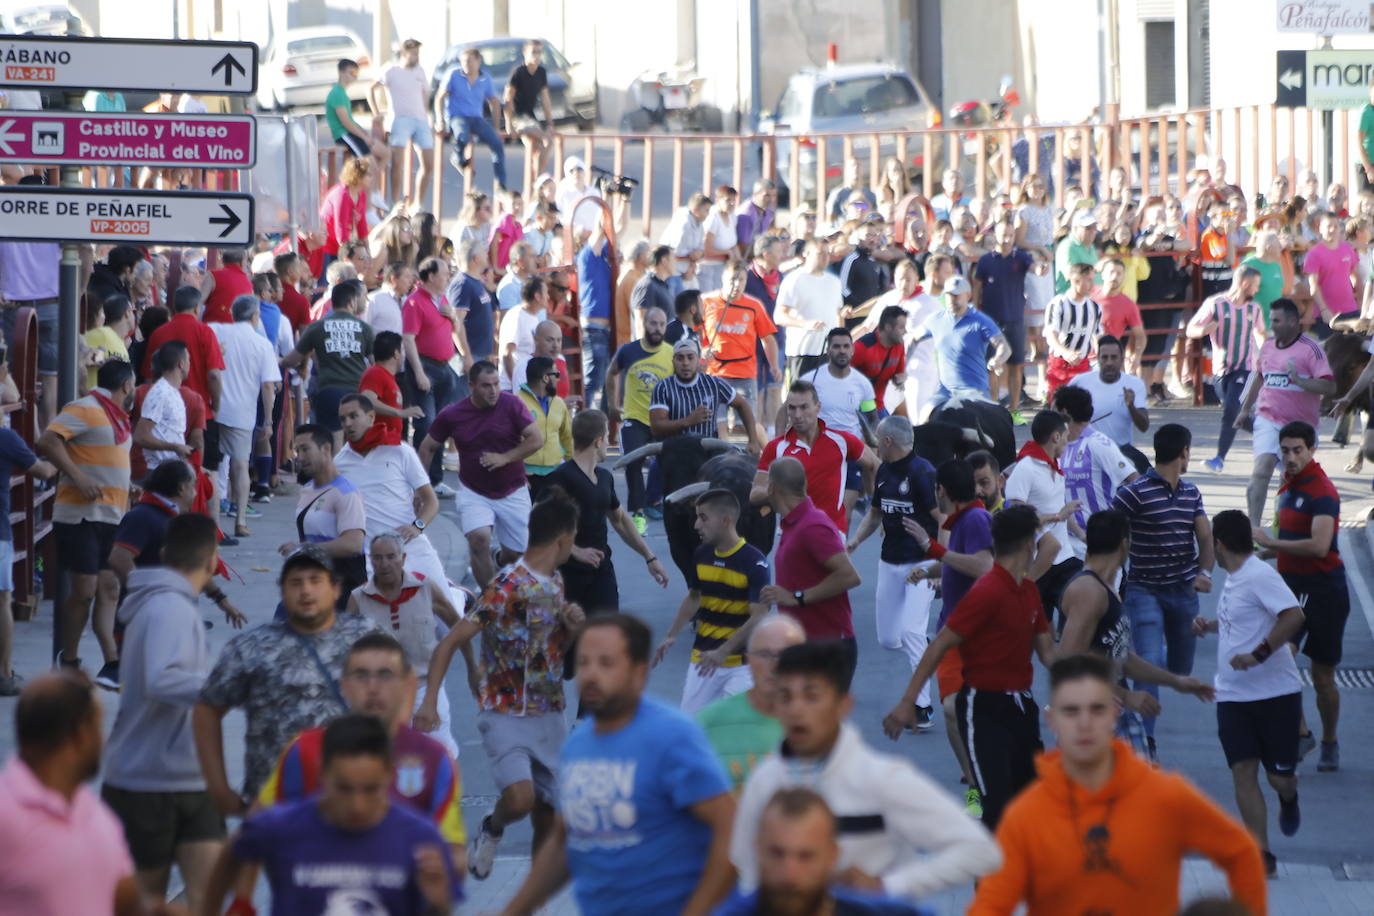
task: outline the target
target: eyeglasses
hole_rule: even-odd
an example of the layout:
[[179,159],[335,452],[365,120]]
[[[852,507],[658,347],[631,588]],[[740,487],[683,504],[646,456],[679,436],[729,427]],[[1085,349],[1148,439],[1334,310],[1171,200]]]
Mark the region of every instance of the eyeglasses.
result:
[[367,683],[374,680],[383,685],[392,684],[401,678],[400,672],[392,669],[382,669],[375,671],[364,669],[349,669],[344,674],[345,679],[351,680],[361,683]]

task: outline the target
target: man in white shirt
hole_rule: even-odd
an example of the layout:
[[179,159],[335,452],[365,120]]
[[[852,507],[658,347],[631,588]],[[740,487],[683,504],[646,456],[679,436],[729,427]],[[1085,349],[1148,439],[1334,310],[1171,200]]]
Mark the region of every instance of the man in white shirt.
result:
[[533,276],[538,268],[537,258],[534,247],[530,242],[522,240],[513,244],[509,253],[508,270],[496,287],[497,307],[503,315],[510,310],[517,308],[521,304],[522,290],[526,280]]
[[853,341],[851,332],[841,326],[830,330],[825,339],[827,361],[803,377],[815,386],[820,402],[820,418],[830,428],[844,431],[871,442],[873,429],[879,420],[874,390],[871,381],[861,373],[852,369]]
[[372,327],[376,334],[387,330],[402,335],[402,304],[414,289],[419,278],[413,266],[399,262],[390,262],[383,268],[382,285],[368,297],[368,303],[364,320]]
[[400,172],[405,163],[404,151],[408,144],[414,144],[418,169],[412,193],[405,197],[410,203],[427,200],[430,156],[425,153],[433,149],[433,136],[428,117],[430,97],[429,81],[419,62],[420,41],[412,38],[402,42],[398,60],[387,65],[369,91],[369,99],[374,115],[386,110],[385,127],[388,134],[388,144],[391,149],[389,185],[393,199],[402,196],[398,193],[407,188]]
[[1145,474],[1151,463],[1133,444],[1134,430],[1148,431],[1150,423],[1147,407],[1147,389],[1141,378],[1123,372],[1123,349],[1121,341],[1114,336],[1104,335],[1097,339],[1097,371],[1079,374],[1068,383],[1072,386],[1084,388],[1091,393],[1094,407],[1093,427],[1116,443],[1136,467],[1137,472]]
[[679,275],[690,281],[693,287],[697,289],[695,267],[704,256],[706,238],[705,223],[712,206],[711,199],[703,193],[698,192],[691,197],[688,204],[674,213],[659,242],[671,246],[676,259]]
[[1031,440],[1024,445],[1010,471],[1004,491],[1006,504],[1024,503],[1036,509],[1043,527],[1038,537],[1036,554],[1027,576],[1036,581],[1046,618],[1051,620],[1067,582],[1083,565],[1076,556],[1071,538],[1082,540],[1085,534],[1074,518],[1079,503],[1067,501],[1066,478],[1058,463],[1068,444],[1068,423],[1062,415],[1051,410],[1041,410],[1031,423]]
[[555,201],[559,213],[565,222],[571,220],[574,229],[594,230],[601,220],[601,209],[595,206],[577,207],[578,202],[585,197],[603,198],[601,192],[595,185],[588,182],[586,165],[579,156],[567,156],[564,165],[564,177],[559,183]]
[[187,442],[187,418],[184,400],[179,389],[190,367],[189,351],[185,343],[179,340],[169,340],[160,347],[153,357],[152,365],[159,378],[149,389],[138,412],[138,418],[133,435],[133,443],[143,450],[146,466],[150,472],[164,461],[189,457],[193,449]]
[[[387,532],[397,532],[404,540],[407,570],[424,575],[426,579],[448,586],[448,578],[443,562],[424,531],[438,514],[438,497],[430,483],[430,477],[413,448],[405,443],[397,445],[374,444],[368,435],[377,417],[369,398],[357,393],[343,395],[338,411],[346,444],[335,458],[335,467],[362,495],[366,510],[366,534],[368,539]],[[452,558],[455,571],[466,570],[466,556]],[[454,544],[463,545],[463,538],[454,538]]]
[[235,537],[243,537],[251,534],[245,522],[249,495],[249,470],[255,429],[270,422],[275,395],[282,378],[275,349],[261,331],[258,297],[250,295],[236,297],[232,305],[233,324],[214,323],[210,325],[218,338],[224,359],[220,404],[215,420],[220,426],[220,449],[229,459],[229,491],[236,522]]
[[523,282],[520,292],[521,296],[519,307],[509,309],[502,315],[498,337],[498,344],[501,356],[501,390],[512,392],[518,391],[523,382],[515,383],[514,379],[523,379],[525,366],[534,354],[535,332],[541,322],[547,320],[548,291],[547,282],[540,276],[531,276]]
[[1218,563],[1228,574],[1217,603],[1217,619],[1194,618],[1193,631],[1196,636],[1218,633],[1216,688],[1218,735],[1233,778],[1237,808],[1261,849],[1267,873],[1274,876],[1277,862],[1268,845],[1266,803],[1257,778],[1261,762],[1280,802],[1279,827],[1284,836],[1294,836],[1300,825],[1296,769],[1299,759],[1299,722],[1302,711],[1302,683],[1288,641],[1299,634],[1305,621],[1303,608],[1280,574],[1253,554],[1253,532],[1249,518],[1238,510],[1226,510],[1213,518],[1212,531]]
[[841,326],[840,310],[843,305],[843,292],[839,278],[828,271],[829,251],[824,239],[811,239],[805,245],[803,267],[785,276],[778,290],[774,315],[775,324],[780,327],[798,329],[788,340],[789,376],[794,379],[808,374],[821,362],[827,346],[827,333],[833,328]]

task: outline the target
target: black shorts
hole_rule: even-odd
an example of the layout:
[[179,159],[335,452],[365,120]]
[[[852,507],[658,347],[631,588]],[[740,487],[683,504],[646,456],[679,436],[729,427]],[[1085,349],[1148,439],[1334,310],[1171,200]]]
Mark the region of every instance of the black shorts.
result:
[[108,559],[114,544],[117,524],[91,521],[77,523],[54,523],[53,528],[57,553],[61,560],[60,565],[69,572],[78,575],[96,575],[103,569],[108,567]]
[[1342,659],[1343,636],[1350,609],[1350,602],[1344,570],[1334,572],[1322,574],[1284,574],[1283,579],[1297,597],[1304,611],[1305,619],[1303,628],[1291,638],[1314,663],[1335,667]]
[[862,493],[863,489],[863,479],[862,466],[859,461],[846,461],[846,472],[844,489],[848,491],[856,491]]
[[223,457],[220,445],[219,423],[212,419],[207,422],[204,434],[204,452],[202,460],[203,468],[207,471],[217,471],[220,465]]
[[352,156],[360,157],[367,156],[370,152],[361,139],[351,133],[346,132],[345,134],[335,140],[336,145],[346,150],[345,158]]
[[1229,768],[1245,760],[1259,760],[1267,772],[1285,776],[1294,774],[1299,758],[1298,733],[1302,710],[1302,693],[1294,693],[1260,700],[1217,702],[1216,707],[1218,734]]
[[1008,365],[1022,365],[1025,361],[1026,352],[1027,332],[1024,317],[1020,320],[997,322],[1010,348],[1010,355],[1007,361]]
[[226,835],[225,825],[208,792],[143,792],[123,790],[106,784],[101,789],[102,798],[122,823],[128,847],[137,869],[144,870],[163,868],[173,864],[176,848],[185,843],[223,840]]

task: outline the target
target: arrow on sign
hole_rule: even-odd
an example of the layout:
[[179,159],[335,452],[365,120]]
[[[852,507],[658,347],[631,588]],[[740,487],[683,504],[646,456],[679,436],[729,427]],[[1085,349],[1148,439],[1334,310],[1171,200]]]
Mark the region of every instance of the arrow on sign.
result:
[[9,119],[0,124],[0,148],[6,155],[14,155],[14,149],[9,145],[8,141],[20,141],[24,139],[24,134],[11,132],[10,129],[15,123],[15,119]]
[[1303,75],[1301,71],[1293,70],[1288,70],[1281,74],[1278,81],[1280,85],[1289,90],[1294,90],[1303,86]]
[[219,238],[225,238],[236,228],[241,224],[242,220],[231,208],[221,202],[219,205],[225,216],[221,217],[212,217],[207,220],[211,225],[225,225],[225,229],[219,234]]
[[213,65],[210,71],[212,75],[224,70],[224,87],[230,87],[233,79],[233,71],[237,70],[240,75],[246,75],[246,71],[242,64],[230,53],[226,53],[218,62]]

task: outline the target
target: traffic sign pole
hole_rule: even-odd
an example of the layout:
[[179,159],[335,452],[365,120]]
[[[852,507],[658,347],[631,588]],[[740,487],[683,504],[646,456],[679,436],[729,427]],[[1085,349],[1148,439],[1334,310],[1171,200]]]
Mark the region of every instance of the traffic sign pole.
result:
[[[80,310],[80,252],[77,244],[67,242],[62,245],[59,269],[59,319],[57,323],[58,345],[57,402],[59,409],[77,398],[78,381]],[[70,577],[59,571],[54,596],[53,631],[53,657],[57,660],[62,650],[64,620],[71,587]],[[61,187],[73,188],[82,186],[80,167],[65,165],[60,169]],[[78,111],[83,108],[83,94],[76,92],[66,92],[65,99],[67,110]],[[44,384],[50,384],[52,379],[45,379]]]

